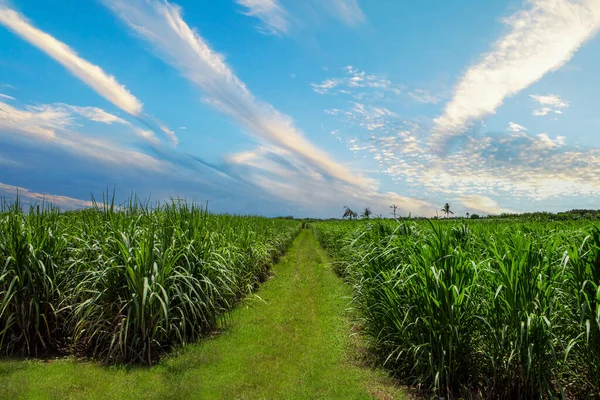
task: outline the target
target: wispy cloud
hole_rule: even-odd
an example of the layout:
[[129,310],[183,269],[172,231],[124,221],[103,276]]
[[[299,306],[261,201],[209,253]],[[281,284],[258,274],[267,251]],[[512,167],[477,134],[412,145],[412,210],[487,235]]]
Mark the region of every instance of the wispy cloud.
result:
[[[153,130],[145,129],[135,125],[128,121],[114,115],[110,114],[103,110],[95,107],[80,107],[68,106],[80,115],[88,120],[108,124],[118,123],[130,128],[133,133],[143,140],[153,145],[158,145],[159,141]],[[178,143],[178,139],[173,135],[175,134],[165,126],[161,125],[161,130],[166,131],[167,136],[170,138],[172,143]]]
[[20,163],[16,161],[13,159],[7,157],[0,154],[0,165],[9,166],[13,167],[14,166],[20,166]]
[[[91,88],[98,94],[122,110],[144,122],[143,104],[123,85],[97,65],[93,64],[82,58],[69,46],[31,24],[26,17],[12,9],[0,1],[0,23],[16,34],[54,59]],[[161,128],[170,140],[175,146],[179,142],[173,132]]]
[[151,43],[158,55],[171,65],[180,71],[183,76],[203,90],[206,96],[205,101],[230,116],[257,138],[270,143],[292,153],[318,168],[329,177],[348,182],[357,182],[357,176],[346,168],[332,160],[330,156],[307,140],[301,132],[293,126],[292,120],[287,116],[279,112],[270,105],[257,100],[226,63],[223,56],[212,49],[204,39],[183,21],[181,8],[165,1],[139,0],[105,0],[103,1],[141,37]]
[[[373,188],[362,188],[355,184],[338,181],[330,182],[316,169],[290,153],[271,147],[260,147],[254,150],[230,155],[226,160],[246,180],[272,196],[288,203],[295,204],[295,214],[314,215],[318,213],[323,216],[341,215],[343,204],[359,211],[368,205],[377,213],[388,214],[390,204],[400,204],[400,213],[427,216],[435,215],[435,207],[421,199],[399,195],[395,193],[382,193]],[[320,206],[315,210],[316,204]]]
[[365,15],[359,5],[357,0],[329,0],[327,1],[319,1],[322,5],[327,7],[334,16],[349,25],[357,25],[366,21]]
[[19,197],[20,201],[27,203],[50,203],[56,206],[66,208],[68,209],[92,207],[93,203],[90,201],[86,201],[66,196],[56,195],[45,193],[40,193],[32,191],[28,189],[6,184],[0,182],[0,196],[5,197]]
[[390,119],[396,120],[397,116],[394,112],[382,106],[368,105],[354,101],[351,110],[345,111],[338,109],[330,109],[325,111],[327,114],[340,116],[348,122],[357,125],[370,131],[377,130],[387,125]]
[[568,62],[581,45],[596,34],[600,26],[600,3],[596,0],[530,0],[527,7],[504,20],[509,31],[495,43],[489,53],[483,55],[480,61],[469,68],[455,87],[453,98],[446,106],[443,114],[435,120],[435,126],[431,141],[438,149],[442,149],[449,138],[462,135],[470,124],[494,112],[503,102],[505,98],[514,95],[543,77],[547,72],[556,70]]
[[82,107],[59,104],[28,105],[23,108],[19,108],[0,102],[0,134],[26,138],[47,146],[54,146],[79,156],[89,157],[101,162],[155,171],[165,170],[169,168],[168,163],[137,151],[127,149],[100,139],[78,133],[75,129],[81,127],[77,120],[80,116],[93,121],[107,123],[122,123],[135,134],[149,141],[154,142],[152,132],[136,127],[127,122],[100,109],[93,107]]
[[142,111],[142,103],[112,76],[107,74],[98,66],[83,59],[72,49],[64,43],[59,41],[50,35],[36,28],[21,14],[0,3],[0,23],[47,54],[92,88],[100,95],[129,114],[139,116]]
[[312,90],[317,93],[323,95],[330,95],[351,97],[356,101],[363,101],[377,102],[384,101],[397,102],[400,95],[402,99],[412,103],[435,104],[439,103],[443,98],[441,94],[432,92],[423,88],[412,88],[405,84],[393,82],[389,79],[383,76],[367,72],[351,65],[342,68],[343,72],[340,76],[334,76],[328,77],[319,82],[310,83]]
[[600,196],[600,148],[584,149],[568,146],[564,136],[552,136],[547,133],[530,133],[524,126],[511,122],[505,135],[491,134],[481,134],[464,138],[461,148],[449,154],[440,155],[428,146],[428,128],[394,115],[379,116],[374,112],[358,113],[353,106],[349,111],[336,109],[330,113],[346,122],[347,128],[336,131],[336,137],[359,156],[372,158],[383,172],[391,177],[399,186],[416,190],[428,199],[442,195],[447,199],[457,201],[461,197],[475,195],[499,197],[513,203],[518,202],[520,212],[530,204],[519,200],[545,201],[566,196]]
[[[140,138],[147,142],[155,145],[159,143],[159,142],[153,131],[141,128],[122,118],[107,112],[102,109],[97,107],[75,106],[62,103],[58,103],[56,104],[43,106],[44,108],[59,111],[63,111],[76,114],[90,121],[102,123],[110,125],[114,123],[123,125],[127,127]],[[30,108],[34,110],[37,108],[35,106]]]
[[393,93],[397,95],[401,93],[401,87],[394,84],[389,80],[373,74],[368,74],[364,71],[350,65],[343,68],[346,76],[332,78],[328,78],[319,83],[310,83],[313,90],[320,94],[351,94],[357,98],[364,97],[365,93],[356,93],[355,90],[360,89],[366,89],[379,90]]
[[416,89],[412,91],[407,94],[416,101],[420,103],[429,104],[436,104],[441,101],[441,98],[435,95],[433,95],[426,90],[424,89]]
[[561,99],[559,96],[550,94],[551,95],[530,95],[530,98],[537,103],[542,106],[542,108],[536,109],[532,112],[532,116],[545,116],[551,113],[558,114],[562,114],[564,108],[569,107],[569,103]]
[[513,122],[509,122],[509,126],[508,126],[507,130],[511,132],[520,132],[527,131],[527,127],[526,129],[524,126],[517,124]]
[[278,0],[236,0],[237,3],[245,8],[244,14],[250,16],[258,18],[264,25],[258,28],[263,33],[279,35],[288,33],[290,26],[287,13]]
[[0,101],[0,131],[7,132],[17,132],[40,139],[51,139],[56,137],[56,131],[72,125],[72,117],[71,113],[59,108],[48,106],[29,106],[23,109],[17,108]]
[[[532,113],[533,116],[545,116],[552,112],[552,109],[548,107],[542,107],[542,108],[534,110]],[[561,111],[558,112],[561,113]]]
[[96,107],[89,107],[75,106],[64,104],[59,104],[62,106],[69,110],[70,110],[92,121],[99,122],[107,124],[117,123],[124,124],[128,124],[128,122],[121,118],[115,115],[111,114],[100,108]]
[[480,195],[471,195],[467,196],[462,196],[459,200],[467,210],[473,212],[473,211],[485,214],[492,214],[511,213],[515,212],[505,207],[502,207],[494,200],[486,196]]
[[564,108],[570,106],[566,101],[562,100],[559,96],[550,94],[551,95],[529,95],[533,100],[542,105],[547,105],[552,106],[558,108]]
[[10,100],[15,100],[15,98],[11,96],[4,94],[0,93],[0,98],[2,98]]

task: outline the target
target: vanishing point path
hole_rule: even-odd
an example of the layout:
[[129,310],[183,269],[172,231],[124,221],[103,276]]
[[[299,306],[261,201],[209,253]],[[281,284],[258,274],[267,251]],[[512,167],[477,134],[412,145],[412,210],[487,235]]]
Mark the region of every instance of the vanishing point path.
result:
[[81,399],[97,398],[108,399],[403,399],[403,391],[382,372],[358,365],[350,339],[350,329],[347,316],[349,289],[331,270],[328,258],[309,230],[303,230],[286,255],[273,268],[273,277],[233,312],[223,332],[197,344],[188,346],[162,361],[158,366],[147,368],[106,367],[87,362],[77,362],[72,360],[40,361],[0,361],[0,398]]

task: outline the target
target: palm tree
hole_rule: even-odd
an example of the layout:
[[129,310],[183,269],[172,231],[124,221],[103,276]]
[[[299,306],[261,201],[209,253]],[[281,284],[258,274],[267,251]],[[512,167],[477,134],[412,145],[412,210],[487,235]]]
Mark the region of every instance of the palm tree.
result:
[[466,218],[468,219],[470,215],[470,214],[468,211],[466,214]]
[[393,204],[389,207],[392,208],[393,212],[394,219],[396,219],[396,211],[398,207],[397,205]]
[[343,218],[346,218],[353,219],[358,217],[358,214],[345,205],[344,208],[345,211],[343,215]]
[[450,214],[455,214],[450,210],[450,206],[449,203],[445,203],[444,207],[440,210],[443,211],[445,213],[446,217],[447,219],[449,215]]
[[366,207],[364,210],[362,215],[363,217],[368,219],[372,213],[372,212],[369,207]]

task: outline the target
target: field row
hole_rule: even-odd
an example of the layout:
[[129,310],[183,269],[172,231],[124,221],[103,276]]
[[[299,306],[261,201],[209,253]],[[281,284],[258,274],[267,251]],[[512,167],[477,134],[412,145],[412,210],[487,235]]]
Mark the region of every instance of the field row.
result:
[[403,381],[443,396],[483,396],[521,398],[564,396],[592,398],[600,395],[600,229],[590,223],[526,223],[427,221],[377,221],[369,222],[317,222],[312,225],[319,242],[335,256],[337,269],[353,287],[353,303],[359,312],[365,334],[382,361]]
[[109,203],[86,210],[62,213],[49,207],[35,207],[24,213],[18,203],[6,205],[0,216],[0,353],[37,356],[56,353],[84,355],[107,361],[152,363],[165,351],[175,346],[193,342],[216,328],[218,323],[237,302],[264,280],[273,261],[284,252],[299,231],[301,225],[297,221],[210,214],[200,206],[178,203],[150,208],[133,201],[125,207],[116,207]]

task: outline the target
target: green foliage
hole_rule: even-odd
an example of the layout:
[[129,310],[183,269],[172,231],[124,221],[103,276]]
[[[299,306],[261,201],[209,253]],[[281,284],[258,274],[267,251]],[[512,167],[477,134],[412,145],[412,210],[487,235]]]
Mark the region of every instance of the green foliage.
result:
[[107,202],[92,209],[63,213],[51,207],[34,207],[24,213],[18,203],[7,204],[0,217],[0,352],[7,354],[37,355],[57,351],[90,356],[107,361],[152,363],[165,351],[175,346],[193,342],[213,329],[234,305],[264,279],[272,262],[283,253],[300,229],[300,223],[292,220],[210,214],[201,207],[176,201],[151,208],[133,199],[125,206],[118,207]]
[[337,269],[353,287],[353,304],[360,312],[364,329],[383,362],[403,381],[448,397],[475,395],[508,398],[560,397],[594,397],[600,394],[600,230],[590,223],[573,222],[565,223],[539,222],[532,223],[476,221],[401,221],[378,220],[370,222],[341,223],[329,222],[314,223],[312,227],[320,243],[335,256]]
[[271,269],[276,277],[263,284],[256,296],[247,296],[242,306],[237,306],[230,316],[225,333],[183,348],[162,359],[160,363],[152,368],[117,366],[106,368],[96,363],[64,358],[47,362],[36,360],[0,360],[0,399],[145,399],[372,399],[374,394],[381,399],[402,399],[410,397],[381,369],[376,370],[360,362],[360,337],[348,335],[347,297],[350,289],[327,268],[329,260],[310,232],[303,231],[282,259]]

